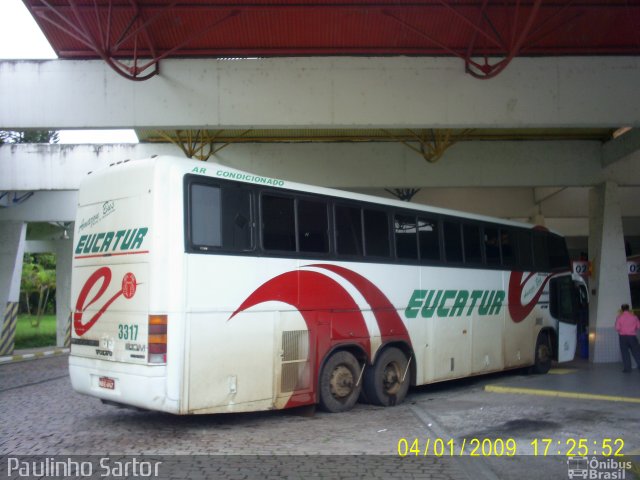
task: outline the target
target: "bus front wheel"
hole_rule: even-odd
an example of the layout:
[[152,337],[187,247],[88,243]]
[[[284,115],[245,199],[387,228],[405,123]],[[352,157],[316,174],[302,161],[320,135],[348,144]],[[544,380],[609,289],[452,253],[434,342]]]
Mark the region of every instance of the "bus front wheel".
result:
[[535,349],[535,362],[531,369],[532,372],[536,374],[546,374],[551,368],[553,354],[549,336],[546,332],[541,332],[538,336]]
[[358,382],[360,371],[360,366],[356,358],[350,353],[346,351],[340,351],[335,353],[328,359],[323,368],[320,376],[319,387],[319,402],[322,409],[328,412],[334,413],[348,411],[354,406],[360,394],[361,386]]
[[391,406],[402,403],[407,393],[409,385],[408,365],[408,361],[405,355],[401,350],[391,347],[382,352],[372,367],[368,368],[365,372],[364,381],[364,396],[369,403],[384,406]]

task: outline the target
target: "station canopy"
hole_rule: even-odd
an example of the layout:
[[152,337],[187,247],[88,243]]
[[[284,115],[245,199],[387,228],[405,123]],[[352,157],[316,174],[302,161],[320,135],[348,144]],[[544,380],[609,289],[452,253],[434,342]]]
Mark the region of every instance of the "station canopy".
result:
[[[23,0],[59,57],[65,59],[102,59],[121,75],[131,80],[145,80],[158,74],[161,61],[167,58],[257,58],[287,56],[440,56],[457,57],[468,74],[482,80],[498,76],[516,56],[640,55],[640,0],[380,0],[375,2],[360,0]],[[438,159],[446,148],[454,142],[467,139],[610,139],[613,129],[513,130],[410,130],[355,130],[220,131],[202,130],[166,132],[137,130],[140,141],[174,141],[190,152],[206,143],[211,152],[233,142],[332,141],[397,141],[405,143],[429,160]]]
[[23,0],[60,58],[71,59],[102,58],[121,74],[134,80],[143,80],[157,73],[159,60],[169,57],[250,58],[254,57],[350,55],[363,56],[398,55],[425,56],[454,56],[462,59],[469,74],[482,78],[490,78],[499,74],[515,56],[610,55],[636,55],[640,53],[640,0],[380,0],[375,2],[360,0]]

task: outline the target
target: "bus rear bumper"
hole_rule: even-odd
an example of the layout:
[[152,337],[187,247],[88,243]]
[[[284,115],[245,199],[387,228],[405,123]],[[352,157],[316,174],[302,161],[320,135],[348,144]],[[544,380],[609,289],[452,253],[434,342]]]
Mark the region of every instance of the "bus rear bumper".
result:
[[71,355],[69,359],[69,370],[72,385],[75,391],[110,402],[146,409],[171,413],[179,413],[179,407],[178,402],[168,399],[166,391],[167,377],[167,370],[165,365],[136,365],[75,356]]

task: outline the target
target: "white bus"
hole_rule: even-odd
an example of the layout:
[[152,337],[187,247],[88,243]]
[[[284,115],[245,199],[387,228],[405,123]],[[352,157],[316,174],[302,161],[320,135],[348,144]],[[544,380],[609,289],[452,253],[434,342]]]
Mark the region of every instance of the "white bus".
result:
[[526,366],[545,374],[554,359],[560,362],[573,359],[576,342],[575,314],[580,287],[573,281],[565,242],[559,235],[525,224],[313,186],[247,173],[216,164],[169,157],[160,157],[116,163],[89,175],[81,186],[74,236],[72,291],[73,320],[70,371],[73,389],[108,402],[179,414],[254,411],[318,404],[329,412],[346,411],[359,400],[389,406],[403,401],[408,387]]

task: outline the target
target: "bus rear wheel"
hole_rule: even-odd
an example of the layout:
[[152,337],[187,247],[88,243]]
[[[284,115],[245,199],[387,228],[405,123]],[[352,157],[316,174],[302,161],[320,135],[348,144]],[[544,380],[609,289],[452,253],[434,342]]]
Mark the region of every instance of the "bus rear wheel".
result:
[[361,386],[358,382],[360,371],[360,366],[358,361],[351,353],[344,351],[340,351],[335,353],[328,359],[323,368],[320,376],[319,387],[319,402],[322,409],[328,412],[334,413],[348,411],[354,406],[360,394]]
[[375,362],[373,366],[366,369],[364,377],[364,396],[367,401],[373,404],[384,406],[392,406],[401,403],[406,396],[409,387],[408,368],[408,361],[405,355],[401,350],[392,347],[383,351]]
[[541,332],[538,336],[535,349],[535,359],[534,364],[531,368],[532,373],[539,374],[546,374],[550,370],[552,362],[553,353],[549,336],[546,332]]

